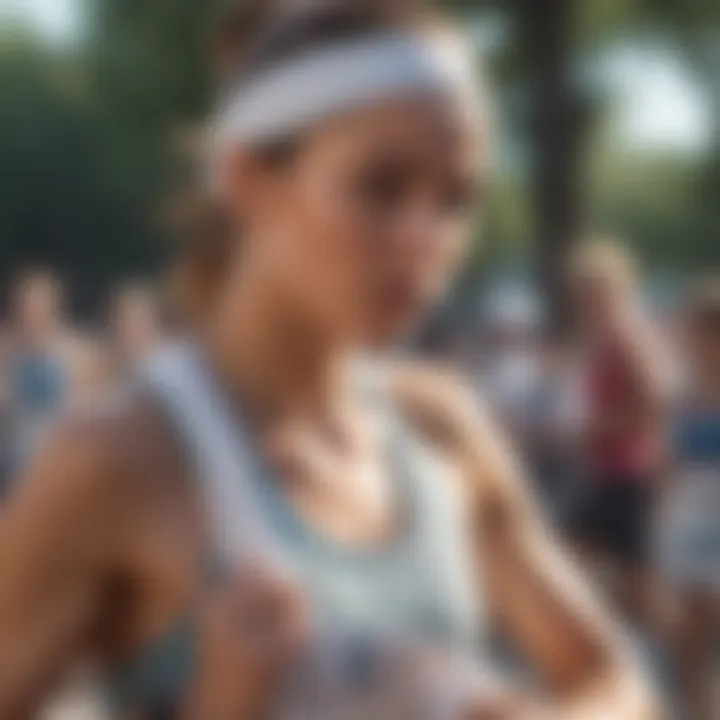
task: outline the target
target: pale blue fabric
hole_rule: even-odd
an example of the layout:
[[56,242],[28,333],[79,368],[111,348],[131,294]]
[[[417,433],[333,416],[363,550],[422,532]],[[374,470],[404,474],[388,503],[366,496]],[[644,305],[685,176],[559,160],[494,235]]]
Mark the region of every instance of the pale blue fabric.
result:
[[[392,635],[424,639],[467,655],[477,646],[481,612],[467,538],[461,529],[459,503],[441,462],[430,453],[388,405],[386,394],[378,387],[367,393],[368,402],[377,402],[377,417],[385,420],[387,439],[386,461],[406,527],[391,543],[372,551],[355,549],[326,538],[302,520],[287,499],[279,482],[252,442],[243,446],[244,468],[236,482],[249,481],[247,492],[254,509],[267,529],[273,557],[281,557],[307,595],[313,615],[323,629],[362,639],[353,645],[363,650],[372,637]],[[191,677],[195,661],[194,622],[181,618],[174,632],[136,659],[134,663],[110,682],[117,706],[146,708],[182,695]],[[149,389],[165,410],[187,449],[198,448],[198,438],[186,436],[193,424],[178,416],[184,387],[213,380],[190,349],[174,349],[174,356],[161,357],[149,375]],[[210,435],[199,444],[216,441],[217,447],[203,447],[206,452],[221,454],[223,438]],[[198,453],[198,481],[202,489],[202,473],[212,471],[203,465],[202,453]],[[237,426],[228,429],[239,435],[246,433],[236,412]],[[360,651],[350,654],[360,662],[370,655]]]

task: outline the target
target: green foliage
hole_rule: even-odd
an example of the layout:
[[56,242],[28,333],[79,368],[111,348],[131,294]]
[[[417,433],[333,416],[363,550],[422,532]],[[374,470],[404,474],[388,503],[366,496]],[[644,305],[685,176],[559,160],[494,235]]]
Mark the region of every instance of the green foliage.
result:
[[16,45],[11,52],[5,47],[0,79],[0,249],[3,270],[6,274],[15,263],[51,261],[62,269],[72,272],[89,294],[94,294],[107,279],[126,266],[131,259],[127,239],[135,234],[141,223],[121,193],[116,192],[115,181],[107,156],[108,137],[83,79],[83,68],[72,58],[45,57],[33,47]]
[[[97,0],[88,4],[92,13],[86,42],[74,51],[44,48],[30,38],[0,38],[0,264],[6,276],[14,265],[29,260],[50,261],[69,274],[84,294],[80,302],[91,309],[111,278],[150,269],[161,254],[158,211],[178,129],[201,118],[208,101],[207,37],[217,3],[200,0]],[[591,171],[592,222],[632,237],[648,258],[662,264],[693,266],[719,261],[717,194],[720,190],[720,149],[707,159],[665,159],[596,157],[606,151],[598,145],[585,164]],[[718,54],[712,39],[720,30],[720,4],[711,0],[579,0],[573,6],[573,40],[563,61],[571,65],[624,38],[662,32],[667,41],[685,48],[697,77],[720,108]],[[528,64],[526,41],[535,37],[538,0],[457,0],[445,3],[462,14],[468,28],[479,18],[493,17],[503,28],[502,38],[490,58],[493,74],[500,78],[501,132],[523,157],[527,154],[518,141],[527,135],[527,100],[535,74]],[[478,238],[477,263],[528,252],[533,235],[528,161],[500,166]]]

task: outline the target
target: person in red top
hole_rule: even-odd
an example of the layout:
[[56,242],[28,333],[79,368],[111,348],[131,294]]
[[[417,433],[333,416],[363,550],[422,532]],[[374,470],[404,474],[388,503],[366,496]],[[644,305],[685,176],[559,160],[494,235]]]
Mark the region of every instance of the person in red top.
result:
[[649,619],[651,595],[649,545],[654,501],[665,461],[666,441],[666,409],[670,379],[666,357],[650,320],[641,307],[633,259],[624,247],[610,240],[594,240],[581,244],[573,254],[570,265],[570,284],[580,332],[586,344],[587,355],[586,376],[587,423],[583,430],[585,461],[590,481],[575,518],[575,532],[585,552],[601,567],[610,566],[613,572],[612,588],[622,609],[635,619]]

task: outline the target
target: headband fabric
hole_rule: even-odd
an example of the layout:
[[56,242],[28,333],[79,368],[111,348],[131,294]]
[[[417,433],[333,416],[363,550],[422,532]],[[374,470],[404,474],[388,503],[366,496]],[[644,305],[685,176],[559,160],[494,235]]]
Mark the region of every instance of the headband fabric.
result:
[[339,42],[303,54],[264,71],[242,84],[231,97],[220,106],[211,125],[211,139],[215,151],[238,144],[254,145],[290,138],[323,120],[405,94],[436,93],[458,101],[470,112],[476,112],[479,108],[472,61],[464,47],[455,39],[404,34],[386,34],[358,40]]

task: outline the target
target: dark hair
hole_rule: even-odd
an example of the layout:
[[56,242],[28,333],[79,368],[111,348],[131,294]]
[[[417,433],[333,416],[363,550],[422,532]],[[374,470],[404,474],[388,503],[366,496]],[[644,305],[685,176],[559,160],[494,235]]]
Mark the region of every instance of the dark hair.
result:
[[[251,0],[229,3],[221,14],[214,35],[211,54],[216,78],[216,91],[220,100],[249,78],[279,62],[286,61],[310,48],[347,39],[356,39],[379,32],[421,26],[427,17],[423,4],[414,0],[316,0],[308,2],[293,2],[289,0]],[[174,293],[181,303],[180,313],[194,322],[202,318],[213,301],[220,276],[240,230],[221,203],[203,193],[192,192],[196,200],[190,203],[182,198],[174,205],[181,211],[173,216],[174,223],[182,228],[184,251],[175,268],[173,279],[178,291]],[[255,149],[256,154],[262,161],[276,165],[286,162],[293,156],[297,142],[287,141]]]

